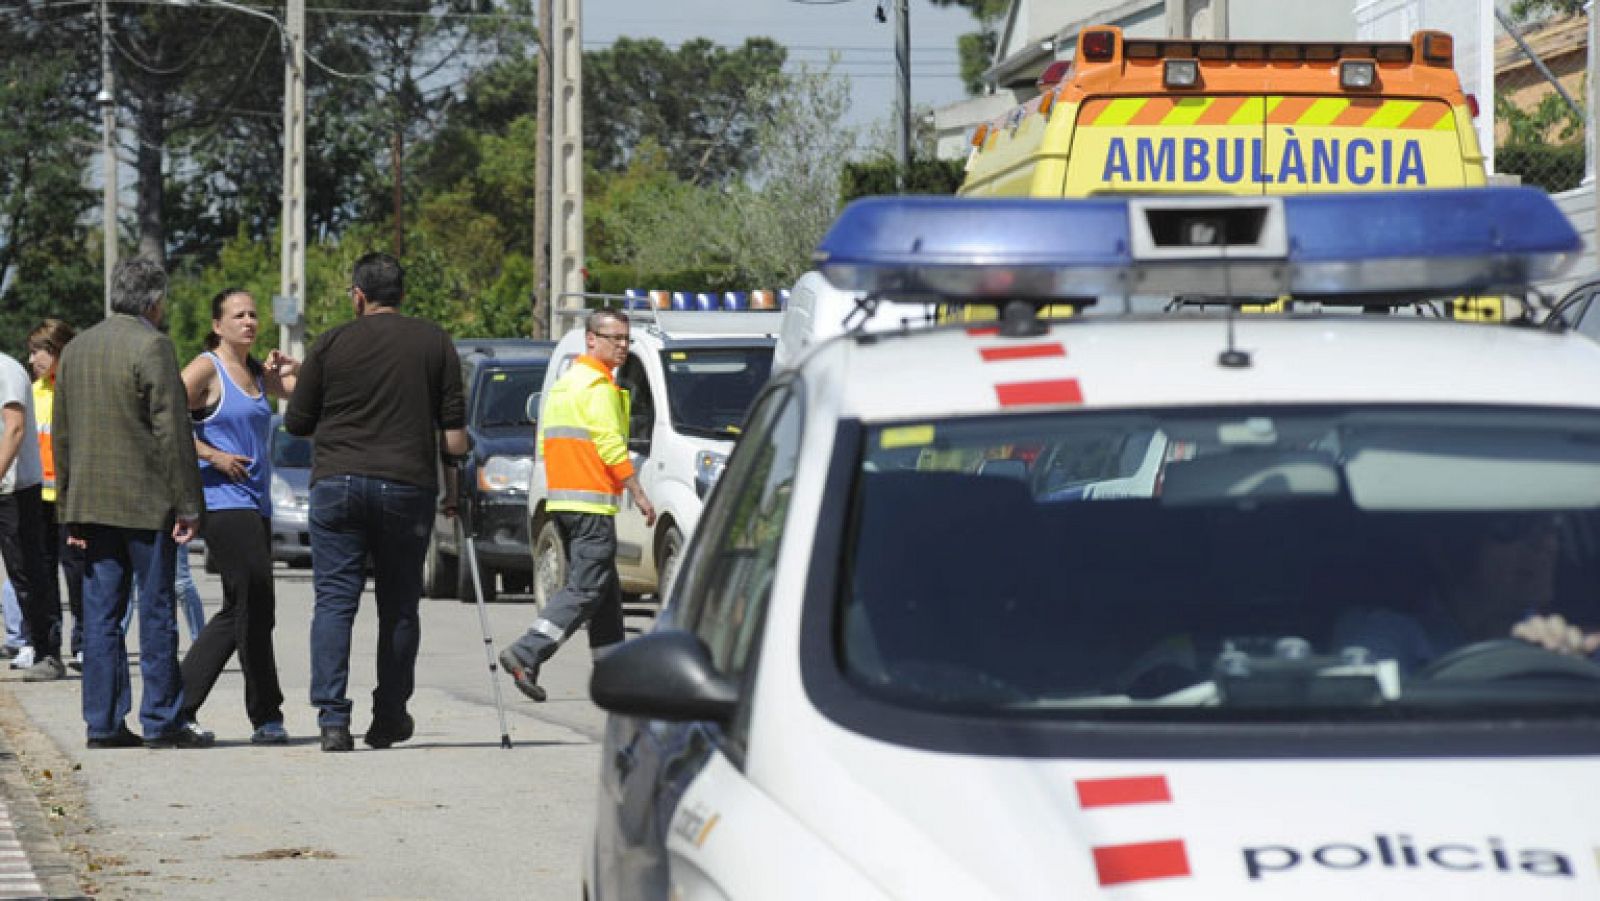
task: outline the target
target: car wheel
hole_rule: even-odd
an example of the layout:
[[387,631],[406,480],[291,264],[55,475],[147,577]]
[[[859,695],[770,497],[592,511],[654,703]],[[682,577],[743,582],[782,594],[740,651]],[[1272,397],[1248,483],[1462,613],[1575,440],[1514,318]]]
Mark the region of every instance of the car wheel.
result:
[[[457,546],[462,552],[457,561],[457,597],[464,603],[474,603],[477,597],[474,589],[472,572],[465,553],[467,542],[472,540],[458,517],[456,528]],[[478,568],[483,597],[485,603],[494,601],[496,597],[495,570],[483,566],[480,561]]]
[[564,540],[554,520],[547,520],[538,533],[532,553],[534,565],[533,580],[533,591],[537,608],[542,611],[566,582],[567,557]]
[[675,526],[669,526],[661,541],[658,557],[658,568],[657,599],[661,606],[665,605],[668,593],[671,589],[682,560],[684,540],[680,530]]
[[455,557],[445,554],[438,546],[437,529],[429,541],[425,555],[423,571],[423,581],[424,593],[429,597],[438,599],[454,597],[456,592],[457,572],[457,562]]

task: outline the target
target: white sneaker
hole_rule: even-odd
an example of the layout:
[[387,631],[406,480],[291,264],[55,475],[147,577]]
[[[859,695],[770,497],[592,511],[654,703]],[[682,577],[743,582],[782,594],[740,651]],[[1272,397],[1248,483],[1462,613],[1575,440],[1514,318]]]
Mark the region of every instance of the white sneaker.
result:
[[33,646],[23,646],[11,661],[10,668],[14,670],[23,670],[31,668],[35,662],[35,652]]

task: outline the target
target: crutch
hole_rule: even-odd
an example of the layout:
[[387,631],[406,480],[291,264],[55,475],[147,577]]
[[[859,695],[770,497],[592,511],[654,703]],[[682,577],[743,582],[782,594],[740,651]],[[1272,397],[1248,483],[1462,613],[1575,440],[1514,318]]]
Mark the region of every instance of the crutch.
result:
[[498,665],[490,632],[481,580],[481,575],[477,562],[473,539],[469,531],[463,528],[462,535],[463,558],[460,563],[469,567],[474,591],[494,699],[498,714],[501,733],[501,748],[512,749],[500,685]]

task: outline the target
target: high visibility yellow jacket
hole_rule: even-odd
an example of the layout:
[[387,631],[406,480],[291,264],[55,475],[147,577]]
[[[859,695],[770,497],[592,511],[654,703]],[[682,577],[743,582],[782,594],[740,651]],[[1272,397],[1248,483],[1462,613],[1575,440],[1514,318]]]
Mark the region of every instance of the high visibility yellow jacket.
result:
[[624,481],[635,473],[627,449],[630,401],[628,392],[617,386],[607,365],[589,355],[583,355],[558,379],[543,402],[543,413],[538,426],[539,455],[546,462],[547,510],[615,515],[619,508]]
[[32,385],[38,439],[43,476],[42,500],[55,503],[57,494],[53,447],[53,416],[55,385],[53,375],[36,379]]

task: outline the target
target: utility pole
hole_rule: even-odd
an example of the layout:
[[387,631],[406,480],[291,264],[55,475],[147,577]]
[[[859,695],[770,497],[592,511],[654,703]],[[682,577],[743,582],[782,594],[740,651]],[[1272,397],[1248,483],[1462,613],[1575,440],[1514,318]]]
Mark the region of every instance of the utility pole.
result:
[[553,300],[550,289],[551,171],[551,92],[552,82],[551,61],[553,0],[539,0],[536,102],[537,134],[535,153],[535,204],[533,230],[534,285],[531,298],[530,318],[532,338],[552,337],[547,317],[541,316],[541,311],[550,311]]
[[911,107],[909,50],[910,46],[909,13],[909,0],[894,0],[896,21],[896,40],[895,53],[897,68],[897,89],[896,102],[898,122],[897,127],[897,189],[903,193],[907,187],[911,156]]
[[281,304],[275,304],[274,314],[280,324],[280,349],[299,360],[304,356],[304,334],[306,243],[305,168],[306,115],[304,73],[305,21],[305,0],[287,0],[284,34],[285,39],[284,156],[281,226]]
[[552,207],[550,237],[549,307],[551,316],[551,335],[557,335],[565,324],[560,315],[563,309],[582,308],[562,296],[583,291],[583,222],[582,93],[581,0],[555,0],[554,32],[548,38],[551,48],[552,107],[550,121],[552,150],[550,199]]
[[118,160],[116,150],[116,135],[117,125],[110,39],[109,0],[99,0],[101,74],[102,82],[97,98],[102,117],[103,205],[104,308],[107,318],[111,313],[111,297],[112,275],[118,261]]
[[1600,18],[1594,0],[1590,0],[1586,7],[1588,18],[1587,91],[1586,137],[1587,151],[1587,178],[1591,189],[1594,193],[1595,219],[1592,245],[1600,262],[1600,137],[1596,130],[1600,120],[1596,113],[1600,99],[1600,84],[1596,83],[1600,75]]

